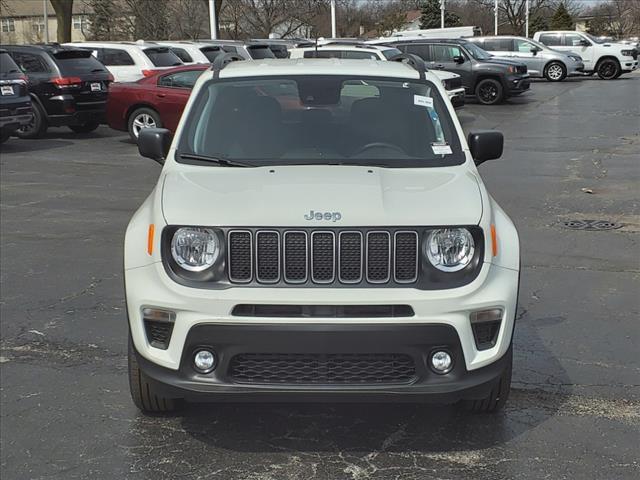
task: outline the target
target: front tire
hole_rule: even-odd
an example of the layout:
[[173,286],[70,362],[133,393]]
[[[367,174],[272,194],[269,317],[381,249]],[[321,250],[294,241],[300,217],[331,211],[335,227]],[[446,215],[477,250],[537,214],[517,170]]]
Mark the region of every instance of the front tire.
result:
[[128,367],[130,391],[133,402],[139,410],[145,413],[169,413],[178,409],[178,402],[176,399],[164,397],[157,392],[154,385],[139,367],[131,336],[129,336],[128,349]]
[[92,121],[81,125],[69,125],[69,127],[73,132],[78,133],[89,133],[94,131],[99,127],[99,123],[97,122]]
[[621,68],[619,63],[616,59],[607,58],[600,61],[596,67],[596,71],[599,77],[604,80],[611,80],[615,79],[619,77],[621,73]]
[[494,105],[504,101],[504,90],[502,85],[498,80],[492,79],[482,79],[477,85],[475,91],[476,96],[479,102],[485,105]]
[[548,64],[545,68],[544,75],[547,80],[551,82],[558,82],[562,81],[566,78],[567,72],[566,67],[561,62],[553,61]]
[[507,365],[500,377],[490,392],[485,398],[468,400],[463,401],[462,405],[465,410],[475,413],[495,413],[501,410],[506,403],[510,392],[512,375],[512,369],[513,355],[511,346],[505,356],[507,361]]
[[129,115],[128,124],[128,130],[131,140],[135,143],[137,143],[140,130],[144,128],[162,128],[162,123],[159,114],[155,110],[145,107],[137,109]]
[[30,123],[20,128],[15,132],[16,136],[22,139],[35,139],[43,137],[46,133],[48,126],[48,124],[45,111],[42,108],[36,101],[32,101],[32,109],[33,117]]

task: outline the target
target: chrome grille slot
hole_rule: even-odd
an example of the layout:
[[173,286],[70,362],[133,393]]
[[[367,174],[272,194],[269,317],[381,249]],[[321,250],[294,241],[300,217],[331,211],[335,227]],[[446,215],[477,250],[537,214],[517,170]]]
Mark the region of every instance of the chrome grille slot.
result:
[[366,268],[367,281],[371,283],[385,283],[389,281],[390,276],[391,241],[389,232],[385,231],[373,231],[367,233]]
[[363,237],[361,232],[355,231],[344,231],[339,233],[339,253],[338,257],[339,267],[339,280],[343,283],[358,283],[362,280],[363,254]]
[[308,255],[307,234],[303,231],[288,231],[284,233],[283,251],[284,259],[284,278],[287,283],[304,283],[307,279],[307,259]]
[[318,283],[332,283],[335,277],[335,235],[333,232],[321,231],[316,231],[311,234],[311,277],[313,282]]
[[229,277],[232,282],[239,283],[245,283],[251,281],[252,275],[252,268],[253,260],[252,249],[251,232],[242,230],[234,230],[229,232],[228,237],[228,251]]
[[259,283],[274,283],[278,281],[280,277],[280,234],[276,231],[258,231],[256,234],[256,277]]

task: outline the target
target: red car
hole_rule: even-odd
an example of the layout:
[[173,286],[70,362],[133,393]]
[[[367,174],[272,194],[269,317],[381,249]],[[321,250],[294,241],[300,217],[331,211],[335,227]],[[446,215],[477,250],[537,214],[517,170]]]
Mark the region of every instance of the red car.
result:
[[141,129],[148,127],[161,127],[166,128],[174,132],[177,126],[192,89],[195,83],[202,72],[210,68],[208,64],[195,64],[159,71],[136,82],[128,83],[113,82],[110,86],[106,112],[107,122],[112,129],[128,131],[132,140],[136,142]]

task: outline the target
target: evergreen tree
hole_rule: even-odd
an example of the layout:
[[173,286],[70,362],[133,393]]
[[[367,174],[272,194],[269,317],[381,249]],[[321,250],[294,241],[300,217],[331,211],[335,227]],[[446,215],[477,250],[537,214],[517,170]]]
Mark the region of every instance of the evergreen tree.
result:
[[570,30],[574,28],[574,23],[572,17],[566,8],[564,2],[561,2],[552,17],[550,25],[551,29],[558,30]]
[[549,24],[548,19],[541,15],[536,15],[532,20],[530,24],[529,32],[532,37],[536,32],[541,31],[549,30]]
[[[441,24],[441,19],[440,0],[425,0],[421,9],[421,29],[427,29],[440,28]],[[445,11],[445,27],[452,27],[461,25],[460,17],[453,12]]]

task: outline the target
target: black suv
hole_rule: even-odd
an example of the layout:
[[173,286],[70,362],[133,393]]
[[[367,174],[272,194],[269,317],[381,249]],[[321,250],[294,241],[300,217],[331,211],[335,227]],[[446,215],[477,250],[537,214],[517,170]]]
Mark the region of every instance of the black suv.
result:
[[460,75],[467,95],[475,95],[482,104],[491,105],[500,103],[510,96],[518,95],[529,89],[530,81],[526,65],[519,62],[494,58],[488,53],[476,45],[463,39],[418,39],[414,40],[399,40],[385,43],[396,48],[405,53],[415,54],[422,58],[430,69],[440,69],[452,72]]
[[4,142],[19,128],[29,124],[32,120],[33,116],[31,108],[31,100],[27,88],[26,77],[5,50],[0,50],[0,143]]
[[104,120],[109,85],[113,78],[104,65],[91,55],[91,51],[54,44],[21,46],[13,45],[2,46],[9,54],[27,76],[29,92],[32,99],[34,117],[32,122],[15,133],[22,138],[37,138],[43,136],[49,126],[67,126],[72,130],[79,133],[86,133],[95,130]]

